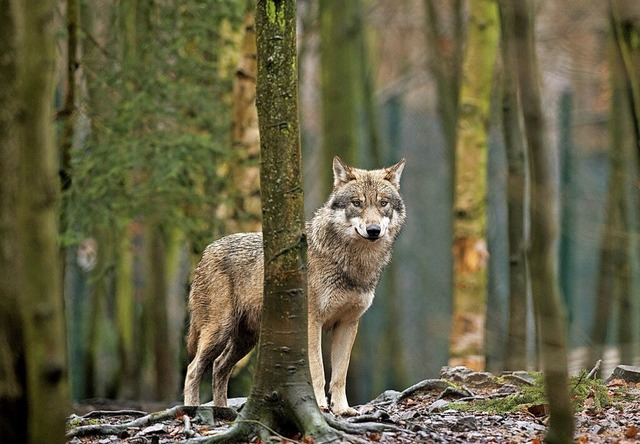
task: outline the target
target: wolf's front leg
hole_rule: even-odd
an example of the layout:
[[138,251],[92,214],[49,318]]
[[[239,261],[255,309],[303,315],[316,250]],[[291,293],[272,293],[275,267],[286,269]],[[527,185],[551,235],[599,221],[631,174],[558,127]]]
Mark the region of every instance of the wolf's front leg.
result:
[[322,325],[310,317],[308,329],[308,338],[309,350],[308,350],[310,370],[314,392],[318,406],[323,410],[327,410],[327,401],[324,390],[325,383],[324,370],[322,356],[321,335],[322,337]]
[[335,415],[344,415],[353,416],[359,413],[349,406],[346,396],[346,380],[351,351],[356,335],[358,327],[358,320],[350,322],[339,323],[335,326],[332,333],[331,356],[331,380],[329,390],[331,401],[331,409]]

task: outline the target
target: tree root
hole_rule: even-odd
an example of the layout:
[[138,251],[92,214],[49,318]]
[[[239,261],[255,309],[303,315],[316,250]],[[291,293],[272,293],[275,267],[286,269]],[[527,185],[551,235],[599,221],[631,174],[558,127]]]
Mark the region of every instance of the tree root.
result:
[[[388,424],[367,422],[363,423],[354,423],[339,419],[330,414],[325,414],[324,417],[328,426],[312,433],[315,443],[327,443],[345,441],[361,444],[367,444],[371,442],[356,435],[365,435],[369,433],[381,433],[387,431],[402,432],[401,428]],[[293,439],[282,436],[269,426],[254,420],[237,420],[231,428],[219,434],[203,437],[192,438],[179,442],[179,444],[215,444],[248,441],[258,435],[265,441],[275,438],[281,442],[300,442]]]
[[325,414],[325,419],[332,428],[351,434],[381,433],[387,431],[393,431],[400,432],[402,429],[393,425],[389,424],[374,422],[360,422],[356,423],[338,419],[330,414]]
[[[260,436],[264,442],[277,437],[278,441],[296,442],[296,440],[282,436],[268,425],[256,420],[238,418],[230,428],[218,434],[207,436],[199,436],[192,426],[192,418],[197,418],[200,422],[215,425],[214,415],[217,419],[232,420],[227,411],[212,411],[219,408],[188,406],[176,406],[169,409],[149,414],[137,411],[126,411],[108,412],[96,411],[82,417],[84,419],[105,416],[115,416],[130,415],[141,416],[129,422],[118,424],[103,424],[80,426],[69,430],[66,435],[66,439],[96,435],[112,435],[121,436],[132,428],[142,428],[161,421],[181,419],[184,424],[184,433],[189,438],[179,443],[184,444],[210,444],[249,441],[256,436]],[[373,433],[381,433],[387,431],[402,431],[394,425],[377,422],[361,422],[385,419],[374,415],[357,417],[349,421],[337,418],[328,412],[323,416],[327,424],[315,430],[308,431],[316,443],[324,442],[328,443],[340,441],[345,441],[362,444],[367,444],[369,441],[358,436]]]
[[452,386],[452,384],[445,380],[441,379],[426,379],[414,385],[409,387],[400,393],[394,401],[396,403],[397,403],[411,396],[414,396],[422,393],[429,392],[435,390],[439,390],[443,391]]
[[[172,420],[184,415],[197,416],[204,422],[214,424],[214,418],[232,420],[233,416],[230,409],[214,407],[216,408],[197,406],[177,406],[161,411],[147,414],[129,422],[114,425],[110,424],[104,424],[80,426],[69,430],[66,434],[67,439],[77,437],[96,435],[119,435],[125,432],[130,428],[141,428],[160,421],[168,420]],[[138,415],[143,412],[137,412],[126,413]],[[126,414],[123,412],[117,412],[116,416]],[[97,416],[99,413],[92,413],[91,416]]]

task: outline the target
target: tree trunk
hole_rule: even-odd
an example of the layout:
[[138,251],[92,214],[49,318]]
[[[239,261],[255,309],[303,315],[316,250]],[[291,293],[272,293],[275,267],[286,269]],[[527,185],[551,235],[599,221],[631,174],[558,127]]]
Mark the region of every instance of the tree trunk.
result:
[[559,229],[558,208],[559,202],[558,183],[554,176],[552,152],[544,140],[545,130],[538,81],[538,69],[535,48],[534,21],[531,1],[521,1],[507,5],[513,18],[515,46],[518,70],[518,81],[521,97],[526,139],[531,170],[531,245],[529,259],[531,267],[532,292],[536,317],[540,326],[541,350],[546,387],[550,410],[550,423],[545,440],[551,443],[573,443],[573,412],[568,386],[566,327],[557,274],[557,254],[555,246]]
[[7,442],[27,442],[27,389],[24,362],[23,326],[21,308],[21,291],[23,284],[19,279],[19,268],[20,248],[17,237],[18,226],[16,213],[19,184],[17,175],[20,147],[19,119],[20,103],[17,58],[18,54],[17,25],[10,0],[0,0],[0,104],[0,189],[0,436]]
[[160,400],[171,400],[175,398],[179,391],[176,384],[177,364],[169,332],[169,325],[167,309],[168,301],[168,282],[166,245],[167,239],[162,226],[156,222],[151,222],[147,227],[147,243],[146,248],[148,256],[146,276],[148,280],[145,309],[147,321],[147,341],[152,354],[155,399]]
[[610,0],[614,36],[618,47],[622,63],[622,72],[632,109],[634,136],[637,152],[637,160],[640,160],[640,46],[638,42],[640,38],[640,4],[635,0]]
[[[426,31],[429,68],[436,82],[439,116],[446,143],[446,173],[447,183],[443,196],[447,205],[452,205],[454,200],[456,129],[456,124],[458,117],[458,106],[465,31],[463,0],[444,2],[433,0],[425,0]],[[451,274],[445,277],[443,285],[448,285],[446,293],[439,298],[447,303],[429,302],[425,308],[431,312],[434,321],[426,322],[422,333],[430,339],[421,347],[423,355],[431,362],[429,366],[431,372],[438,372],[441,365],[448,362],[450,355],[453,318],[453,254],[446,254],[442,259],[444,268],[448,267]],[[443,221],[450,229],[441,234],[451,246],[453,239],[453,211]],[[428,259],[421,258],[418,266],[424,273],[429,268]],[[442,30],[452,29],[447,33]],[[447,11],[446,5],[451,5]]]
[[55,38],[54,31],[55,1],[32,0],[27,7],[17,0],[12,3],[20,47],[18,55],[18,73],[21,80],[22,124],[19,164],[19,186],[17,218],[19,251],[24,266],[20,273],[24,327],[27,376],[28,422],[28,441],[35,443],[64,442],[65,418],[69,410],[62,290],[61,286],[58,241],[58,215],[59,183],[53,127],[51,123],[52,112]]
[[527,243],[525,227],[526,177],[526,156],[523,131],[520,118],[520,104],[518,98],[515,57],[512,38],[514,34],[512,16],[505,14],[504,0],[500,2],[501,36],[503,71],[502,117],[504,141],[506,148],[508,168],[508,188],[507,195],[508,217],[509,259],[509,319],[507,341],[504,358],[506,370],[525,370],[527,363],[526,356],[527,298],[529,283],[527,256]]
[[[499,31],[498,9],[495,0],[480,0],[471,2],[467,44],[464,59],[458,116],[455,164],[454,229],[453,251],[454,261],[454,325],[452,335],[452,354],[457,355],[483,355],[483,324],[474,320],[484,317],[486,297],[486,265],[488,258],[486,235],[486,215],[487,131],[491,96],[498,45]],[[459,347],[459,339],[464,335],[472,335],[476,338],[475,345],[465,349]],[[475,325],[469,329],[463,329],[464,325]]]
[[458,115],[458,103],[461,74],[463,46],[464,42],[462,21],[463,9],[461,0],[455,0],[450,8],[453,19],[453,33],[447,36],[441,32],[444,23],[442,8],[445,2],[437,2],[433,0],[424,0],[427,21],[425,26],[430,69],[437,85],[437,91],[439,112],[447,145],[451,154],[452,166],[456,143],[456,126]]
[[227,216],[227,233],[257,231],[261,229],[260,177],[259,161],[260,157],[260,142],[256,101],[257,56],[256,51],[256,36],[254,12],[252,8],[254,2],[252,0],[245,14],[244,35],[241,42],[240,55],[233,82],[232,105],[232,146],[230,164],[231,185],[234,196],[231,207]]
[[138,387],[134,362],[135,358],[134,335],[135,315],[134,298],[134,278],[133,274],[134,262],[134,256],[131,235],[131,230],[124,228],[118,234],[118,239],[116,255],[115,296],[115,322],[117,337],[118,358],[119,366],[116,383],[116,388],[118,392],[118,396],[127,399],[135,399],[138,394]]
[[[629,175],[640,172],[640,44],[640,3],[627,0],[612,0],[611,13],[614,44],[612,67],[613,96],[612,113],[610,128],[611,134],[612,163],[617,160],[620,164],[618,173],[624,177],[626,186],[622,189],[616,211],[621,212],[617,247],[621,250],[616,257],[619,259],[615,275],[615,291],[618,296],[618,340],[621,362],[629,362],[637,355],[639,344],[638,336],[640,326],[636,315],[640,302],[640,297],[632,291],[631,249],[637,248],[637,242],[632,242],[631,227],[629,223],[629,210],[636,200],[629,200]],[[629,144],[636,147],[634,152],[630,150]],[[632,169],[630,165],[637,165]]]
[[[134,278],[133,274],[134,262],[133,241],[132,243],[133,226],[127,216],[118,223],[116,250],[115,306],[116,312],[117,346],[120,359],[116,383],[116,388],[119,396],[132,399],[138,395],[139,384],[136,384],[139,365],[135,365],[135,348],[134,344],[135,326]],[[123,41],[122,54],[124,64],[131,64],[137,58],[137,15],[136,2],[123,2],[119,7],[121,8]],[[124,187],[130,190],[133,180],[130,173],[124,173]],[[127,94],[133,95],[135,91],[135,83],[126,81]]]
[[[62,193],[69,189],[71,185],[71,156],[76,118],[75,106],[76,80],[76,73],[78,66],[78,41],[79,9],[78,0],[67,0],[66,4],[67,8],[67,46],[66,50],[67,60],[66,72],[67,76],[63,107],[57,114],[61,122],[62,127],[60,131],[59,142],[60,158],[59,171]],[[66,273],[67,249],[65,245],[60,245],[61,283],[64,293]],[[67,232],[67,212],[64,208],[64,201],[60,213],[59,232],[63,234]],[[81,341],[81,337],[68,336],[69,346],[74,352],[78,347],[77,342]],[[70,305],[78,302],[70,299],[64,303]]]
[[265,440],[270,432],[263,425],[280,433],[289,434],[298,430],[305,436],[313,435],[318,437],[331,432],[315,401],[308,362],[306,278],[306,239],[304,233],[303,194],[301,184],[301,155],[299,139],[296,45],[296,0],[258,0],[256,18],[258,54],[258,76],[257,91],[262,160],[261,167],[265,275],[263,307],[255,382],[251,395],[236,424],[227,434],[231,436],[260,434]]
[[[627,89],[625,70],[620,49],[619,42],[613,41],[611,55],[611,75],[612,95],[610,127],[610,174],[606,218],[602,240],[596,309],[591,330],[591,351],[587,365],[592,364],[603,357],[614,310],[613,300],[619,306],[618,335],[621,362],[631,362],[634,355],[632,351],[636,341],[634,331],[637,324],[634,316],[631,286],[631,267],[632,261],[629,216],[629,172],[633,149],[629,142],[632,141],[633,104]],[[617,25],[612,21],[612,28]]]
[[[358,61],[361,55],[359,42],[361,27],[357,22],[362,19],[357,15],[359,0],[347,0],[336,2],[329,0],[319,0],[320,32],[322,131],[322,157],[324,165],[331,165],[334,156],[338,155],[349,165],[357,164],[357,155],[360,142],[358,131],[358,117],[360,89],[358,83],[360,71]],[[323,195],[329,195],[334,181],[329,168],[323,177]]]

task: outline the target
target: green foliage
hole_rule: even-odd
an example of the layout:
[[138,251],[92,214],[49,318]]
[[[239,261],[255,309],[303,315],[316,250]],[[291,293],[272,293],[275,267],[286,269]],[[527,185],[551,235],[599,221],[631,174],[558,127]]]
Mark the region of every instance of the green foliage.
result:
[[[139,5],[135,11],[118,8],[118,2],[113,1],[113,26],[94,22],[97,34],[86,40],[83,49],[88,94],[84,95],[80,107],[87,118],[89,128],[85,137],[77,137],[72,153],[72,187],[65,197],[65,210],[68,214],[69,230],[63,240],[69,244],[99,233],[118,234],[133,218],[140,217],[161,222],[169,227],[178,227],[198,249],[210,240],[218,192],[225,184],[218,173],[220,164],[225,162],[229,147],[231,74],[236,52],[236,34],[240,29],[244,2],[237,0],[192,0],[185,2],[167,2]],[[106,42],[106,47],[98,49],[91,42]]]
[[575,411],[583,409],[586,403],[587,399],[593,399],[593,408],[598,411],[612,404],[612,399],[608,389],[600,379],[591,379],[586,377],[588,372],[582,371],[579,375],[570,378],[570,387]]

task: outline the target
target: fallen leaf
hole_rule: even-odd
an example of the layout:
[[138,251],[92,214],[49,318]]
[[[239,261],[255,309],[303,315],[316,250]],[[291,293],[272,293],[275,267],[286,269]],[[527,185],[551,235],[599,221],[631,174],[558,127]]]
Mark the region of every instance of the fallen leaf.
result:
[[638,435],[638,427],[633,425],[629,426],[628,426],[625,432],[625,437],[631,439],[636,439]]

